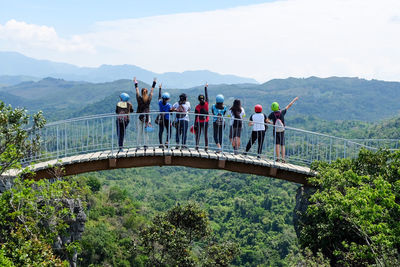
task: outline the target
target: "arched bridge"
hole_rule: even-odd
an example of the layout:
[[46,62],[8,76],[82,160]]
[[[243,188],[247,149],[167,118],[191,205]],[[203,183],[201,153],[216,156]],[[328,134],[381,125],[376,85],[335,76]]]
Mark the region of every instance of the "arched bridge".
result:
[[[221,130],[214,133],[213,116],[209,116],[208,134],[206,140],[203,131],[196,146],[196,136],[190,132],[190,127],[194,124],[195,114],[187,114],[187,123],[181,122],[183,133],[177,137],[176,133],[179,128],[174,127],[175,114],[170,114],[170,123],[165,124],[161,145],[159,139],[159,125],[155,125],[156,118],[167,114],[157,112],[147,114],[153,127],[145,128],[145,124],[141,122],[139,114],[129,114],[130,119],[125,132],[123,150],[119,150],[118,139],[119,130],[118,121],[118,116],[114,114],[107,114],[77,118],[52,123],[48,124],[37,133],[41,139],[41,152],[23,160],[24,165],[32,164],[30,168],[35,172],[33,179],[51,178],[57,176],[71,175],[88,172],[122,168],[153,166],[185,166],[197,168],[216,169],[273,177],[301,184],[307,183],[306,178],[314,175],[308,167],[313,160],[332,161],[338,158],[355,158],[361,148],[376,150],[375,146],[364,145],[361,140],[349,140],[289,127],[285,128],[286,156],[286,163],[279,162],[276,150],[273,126],[269,124],[265,136],[262,153],[258,154],[256,142],[246,154],[245,147],[251,136],[252,128],[249,124],[249,120],[242,120],[241,141],[240,149],[233,151],[230,135],[230,126],[232,118],[224,117],[224,125]],[[214,136],[218,140],[219,134],[222,140],[221,147],[216,146]],[[165,145],[167,132],[170,132],[169,145]],[[6,174],[9,178],[18,174],[11,171]],[[182,143],[187,128],[186,142]]]

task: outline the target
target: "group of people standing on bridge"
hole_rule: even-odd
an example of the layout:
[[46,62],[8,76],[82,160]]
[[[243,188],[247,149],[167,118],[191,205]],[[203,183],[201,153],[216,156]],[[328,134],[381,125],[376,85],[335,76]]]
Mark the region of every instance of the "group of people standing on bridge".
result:
[[[221,94],[217,94],[215,103],[211,107],[211,114],[209,108],[208,85],[207,83],[204,88],[204,94],[198,95],[198,103],[195,107],[194,112],[194,122],[189,131],[195,135],[195,148],[198,149],[202,134],[204,137],[204,149],[208,151],[208,131],[210,120],[212,120],[213,134],[214,141],[217,147],[217,153],[222,151],[223,134],[226,123],[226,117],[230,117],[229,126],[229,138],[233,148],[234,153],[237,154],[240,147],[243,124],[243,120],[245,116],[245,111],[239,99],[235,99],[232,106],[229,109],[224,103],[224,96]],[[159,112],[155,121],[159,128],[158,135],[160,148],[169,148],[172,131],[172,127],[176,129],[175,137],[176,145],[176,149],[183,149],[187,148],[187,133],[189,129],[189,113],[191,112],[191,106],[185,93],[181,93],[177,101],[172,106],[170,102],[171,97],[169,93],[162,91],[162,84],[159,85],[158,100]],[[258,157],[262,154],[262,150],[267,129],[267,124],[273,124],[273,136],[275,141],[277,161],[285,162],[285,140],[284,135],[285,117],[287,110],[299,99],[296,96],[284,109],[280,109],[278,102],[273,102],[271,106],[272,111],[268,116],[262,113],[263,107],[259,104],[255,105],[254,110],[255,113],[250,116],[249,124],[252,128],[251,136],[246,146],[245,155],[250,150],[253,144],[257,141],[258,145],[257,149]],[[136,94],[138,119],[137,136],[137,144],[142,145],[147,149],[148,139],[148,132],[154,131],[151,121],[150,114],[150,105],[157,82],[154,78],[150,91],[146,88],[138,89],[138,82],[135,77],[133,80],[135,86]],[[122,152],[125,133],[130,120],[129,114],[133,112],[133,106],[127,93],[120,93],[120,101],[116,104],[117,121],[116,119],[119,148]],[[166,139],[163,143],[163,137],[165,131],[166,133]]]

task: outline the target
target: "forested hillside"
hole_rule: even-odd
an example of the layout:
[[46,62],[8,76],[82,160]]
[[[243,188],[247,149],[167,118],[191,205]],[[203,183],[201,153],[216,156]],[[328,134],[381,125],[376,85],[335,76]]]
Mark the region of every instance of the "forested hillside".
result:
[[[82,179],[97,179],[104,185],[100,193],[120,189],[128,199],[135,201],[139,214],[144,218],[149,219],[159,212],[163,212],[171,208],[177,203],[183,204],[189,201],[197,202],[206,210],[217,242],[230,241],[238,244],[240,251],[234,261],[235,265],[242,266],[253,266],[260,264],[282,265],[289,253],[298,251],[292,218],[297,186],[298,185],[269,178],[218,171],[193,169],[180,167],[156,167],[125,170],[118,170],[86,175],[81,175]],[[105,211],[106,207],[96,206],[96,213],[89,213],[89,218],[95,218],[94,224],[97,228],[102,220],[111,221],[118,217],[118,209]],[[121,230],[109,228],[110,234]],[[95,238],[84,234],[83,238]],[[140,224],[140,219],[136,218],[136,224]],[[98,246],[95,250],[101,250]],[[88,235],[93,231],[89,230]]]
[[[314,116],[328,121],[343,120],[377,121],[399,115],[400,107],[400,83],[352,78],[343,78],[335,77],[323,79],[314,77],[304,79],[291,78],[278,80],[272,80],[261,85],[249,84],[223,85],[209,85],[210,102],[214,103],[216,95],[222,93],[225,97],[225,104],[231,106],[235,98],[241,99],[244,107],[248,113],[252,112],[255,104],[262,104],[266,113],[270,110],[270,104],[275,101],[280,103],[283,108],[297,95],[300,99],[289,113],[294,115],[305,116]],[[63,119],[75,116],[113,112],[120,93],[125,92],[129,93],[135,107],[134,88],[132,81],[122,80],[104,83],[71,82],[59,79],[47,78],[37,82],[26,82],[12,86],[0,88],[0,92],[5,92],[12,95],[20,97],[21,101],[17,106],[23,106],[32,111],[42,109],[51,120]],[[203,86],[186,89],[168,88],[168,81],[158,80],[166,86],[165,90],[171,94],[171,102],[177,101],[180,93],[184,92],[189,96],[188,100],[195,106],[198,94],[203,93]],[[158,86],[156,87],[152,109],[157,110],[156,102]],[[150,80],[139,83],[139,87],[149,87]],[[6,103],[14,100],[8,95],[3,99]]]
[[[324,215],[329,212],[348,234],[344,244],[335,231],[323,232],[318,225],[309,224],[299,242],[294,228],[293,215],[296,205],[296,195],[299,185],[270,178],[211,170],[202,170],[179,167],[158,167],[116,170],[85,174],[70,178],[66,183],[40,184],[44,192],[36,192],[37,185],[21,184],[13,191],[0,197],[1,204],[0,215],[8,229],[0,233],[0,263],[8,263],[10,259],[24,261],[23,255],[38,255],[35,259],[49,262],[59,266],[72,255],[78,254],[77,262],[83,266],[145,266],[155,262],[173,265],[183,261],[206,266],[216,266],[219,261],[221,266],[290,266],[307,262],[320,265],[328,263],[356,265],[360,262],[368,264],[384,260],[369,250],[383,247],[379,251],[390,259],[396,256],[399,226],[393,216],[398,216],[398,154],[365,155],[358,161],[340,161],[330,166],[316,165],[320,172],[326,172],[327,180],[313,181],[325,190],[313,199],[325,204],[319,209],[314,208],[309,215],[331,230],[336,228]],[[236,97],[241,98],[248,113],[252,112],[253,104],[262,102],[267,113],[271,102],[277,100],[283,105],[299,94],[300,99],[287,115],[287,125],[346,138],[400,138],[400,117],[396,116],[400,107],[400,83],[361,80],[355,78],[297,79],[274,80],[262,85],[244,85],[208,86],[212,100],[217,93],[224,93],[227,105]],[[49,78],[36,82],[28,82],[0,89],[0,95],[9,103],[27,107],[30,112],[43,109],[50,121],[85,115],[113,112],[120,91],[129,91],[135,105],[132,81],[124,80],[102,84],[71,82]],[[64,208],[49,199],[62,197],[80,198],[84,203],[87,219],[81,241],[69,243],[54,252],[51,247],[67,226],[62,223]],[[174,225],[173,214],[188,208],[204,229],[199,239],[193,240],[178,225]],[[29,197],[29,208],[20,210],[30,223],[27,228],[13,215],[14,209]],[[201,86],[185,90],[168,89],[174,99],[183,91],[187,93],[191,102],[196,103],[196,96],[203,90]],[[368,247],[362,239],[350,236],[354,228],[370,234],[376,244]],[[354,203],[346,207],[357,227],[342,221],[339,204]],[[335,245],[339,249],[333,254],[331,247],[318,254],[319,248],[332,238],[339,241]],[[335,184],[336,197],[343,193],[343,188],[352,194],[336,199],[329,195],[331,183]],[[33,222],[54,219],[61,227],[55,232],[46,224]],[[169,252],[150,244],[158,237],[158,242],[165,241],[165,246],[175,244]],[[0,158],[3,163],[11,156],[17,156],[12,145]],[[352,206],[368,211],[360,218]],[[35,212],[35,207],[43,207],[45,219]],[[9,120],[0,120],[3,129],[7,129]],[[359,195],[359,191],[368,194],[368,203]],[[381,206],[373,206],[375,199],[382,200]],[[369,220],[369,212],[381,221]],[[350,182],[341,179],[343,171]],[[50,215],[50,210],[56,210],[55,218]],[[2,105],[2,114],[10,112]],[[155,96],[151,107],[156,110]],[[329,209],[331,203],[335,203],[335,209]],[[313,247],[313,237],[319,238]],[[382,110],[383,104],[392,108]],[[9,129],[1,133],[13,134]],[[384,213],[374,213],[380,208]],[[13,252],[12,247],[20,248]],[[44,205],[43,198],[48,200]],[[164,233],[180,233],[175,235]]]

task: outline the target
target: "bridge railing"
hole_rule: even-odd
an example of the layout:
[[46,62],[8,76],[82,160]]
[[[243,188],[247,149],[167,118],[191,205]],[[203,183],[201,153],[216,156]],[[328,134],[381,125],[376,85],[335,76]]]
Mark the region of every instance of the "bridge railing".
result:
[[391,150],[396,150],[400,149],[400,140],[398,139],[352,139],[350,140],[360,144],[371,147],[383,148]]
[[[25,163],[49,160],[86,153],[109,150],[112,155],[117,155],[119,150],[117,128],[118,114],[103,114],[99,115],[76,118],[47,124],[39,133],[41,138],[41,152],[25,159]],[[179,136],[179,142],[177,142],[176,135],[177,129],[172,122],[176,121],[176,113],[169,113],[170,120],[162,135],[162,144],[159,140],[159,126],[155,122],[157,116],[165,116],[166,113],[153,112],[145,114],[134,113],[129,115],[129,121],[127,125],[122,149],[144,149],[145,145],[149,150],[164,145],[164,152],[179,149],[197,149],[218,152],[235,153],[230,136],[231,124],[233,120],[231,117],[223,117],[224,125],[221,132],[222,137],[221,149],[218,148],[214,139],[214,128],[213,121],[216,116],[210,115],[203,115],[209,118],[207,136],[208,146],[206,146],[204,131],[200,136],[198,145],[196,141],[196,135],[191,133],[190,129],[195,123],[195,114],[189,112],[188,117],[187,139],[185,144],[182,143],[183,134]],[[315,160],[332,161],[338,158],[355,158],[361,148],[376,150],[376,147],[353,140],[349,140],[289,127],[285,127],[285,134],[286,161],[302,165],[308,165]],[[253,144],[247,154],[273,160],[277,159],[277,153],[275,147],[276,135],[273,130],[275,126],[267,123],[267,127],[262,152],[259,156],[257,150],[258,143]],[[253,126],[249,126],[249,118],[241,120],[242,126],[240,137],[240,145],[237,153],[244,155],[246,146],[251,136]],[[148,115],[151,127],[146,129],[140,118],[144,115]],[[168,146],[165,146],[167,130],[171,133]]]

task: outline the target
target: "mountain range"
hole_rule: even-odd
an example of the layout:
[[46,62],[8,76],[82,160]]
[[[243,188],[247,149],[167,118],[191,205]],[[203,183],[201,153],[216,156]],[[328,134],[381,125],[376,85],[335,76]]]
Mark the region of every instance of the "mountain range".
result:
[[[69,64],[36,59],[28,57],[16,52],[0,52],[0,85],[14,85],[23,80],[27,81],[26,76],[32,77],[30,80],[36,81],[48,77],[58,78],[73,81],[84,81],[97,83],[102,82],[109,82],[121,79],[130,79],[134,76],[144,81],[152,81],[155,76],[156,78],[170,88],[187,88],[199,85],[207,82],[211,84],[228,84],[251,83],[257,83],[255,79],[241,77],[233,75],[224,75],[206,70],[186,71],[181,73],[175,72],[157,73],[132,65],[102,65],[96,68],[86,67],[80,67]],[[13,77],[22,75],[26,77]]]
[[[263,84],[223,84],[215,85],[210,83],[209,88],[210,103],[214,103],[216,94],[223,94],[225,98],[225,104],[230,106],[236,98],[241,100],[243,106],[248,114],[252,113],[255,104],[263,104],[265,114],[269,113],[271,102],[278,101],[283,109],[296,95],[300,98],[290,110],[290,114],[297,116],[311,116],[325,120],[334,121],[358,120],[367,122],[390,118],[399,115],[400,107],[400,83],[352,78],[335,77],[325,78],[310,77],[305,79],[292,78],[272,80]],[[127,92],[131,97],[132,102],[136,108],[136,104],[133,81],[126,79],[103,83],[78,82],[52,78],[46,78],[36,82],[31,81],[5,87],[0,87],[0,99],[16,107],[24,107],[31,111],[43,110],[46,116],[51,120],[87,115],[114,112],[115,104],[121,92]],[[176,102],[180,93],[185,92],[192,106],[196,105],[198,94],[203,93],[203,86],[198,86],[186,89],[162,89],[171,93],[171,102]],[[157,111],[158,86],[155,90],[151,108]],[[149,83],[139,82],[139,87],[150,87]]]

